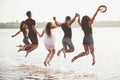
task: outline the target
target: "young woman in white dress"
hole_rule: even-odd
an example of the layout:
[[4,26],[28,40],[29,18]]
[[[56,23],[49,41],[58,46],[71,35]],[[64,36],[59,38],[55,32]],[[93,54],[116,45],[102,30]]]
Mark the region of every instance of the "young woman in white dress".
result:
[[45,35],[44,40],[44,44],[46,48],[49,52],[47,56],[46,57],[45,62],[44,60],[44,65],[47,66],[47,63],[50,67],[50,62],[54,56],[55,52],[54,39],[54,37],[52,33],[52,29],[56,28],[55,27],[51,22],[49,22],[46,24],[46,28],[43,30],[41,35],[39,36],[42,37],[43,37],[44,33]]

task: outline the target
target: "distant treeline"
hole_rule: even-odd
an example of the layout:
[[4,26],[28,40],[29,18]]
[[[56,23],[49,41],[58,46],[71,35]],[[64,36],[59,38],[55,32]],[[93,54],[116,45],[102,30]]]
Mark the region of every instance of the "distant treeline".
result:
[[[0,29],[16,29],[20,27],[20,23],[18,22],[8,22],[6,23],[0,22]],[[42,28],[47,24],[45,22],[41,23],[36,23],[36,27],[38,28]]]
[[100,22],[96,22],[92,25],[95,27],[120,27],[120,21],[98,21]]
[[[95,27],[120,27],[120,21],[95,21],[93,25]],[[19,28],[20,24],[19,22],[8,22],[6,23],[0,22],[0,29],[14,29]],[[44,28],[46,24],[46,22],[37,22],[36,25],[37,28]],[[71,26],[75,27],[79,27],[78,23],[77,22],[77,21]]]

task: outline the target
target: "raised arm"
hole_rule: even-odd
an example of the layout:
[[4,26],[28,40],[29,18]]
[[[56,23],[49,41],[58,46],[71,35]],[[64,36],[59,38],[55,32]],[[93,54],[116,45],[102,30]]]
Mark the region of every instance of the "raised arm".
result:
[[56,17],[53,17],[54,23],[55,21],[56,26],[61,26],[61,24],[57,22]]
[[80,27],[81,25],[80,18],[80,14],[78,17],[78,23]]
[[53,25],[52,24],[51,29],[54,29],[58,26]]
[[15,34],[10,37],[14,37],[18,35],[21,31],[22,30],[19,31]]
[[99,7],[93,16],[90,23],[92,24],[93,23],[96,16],[99,11]]
[[75,20],[76,18],[79,14],[76,13],[74,17],[68,25],[70,28],[71,26]]

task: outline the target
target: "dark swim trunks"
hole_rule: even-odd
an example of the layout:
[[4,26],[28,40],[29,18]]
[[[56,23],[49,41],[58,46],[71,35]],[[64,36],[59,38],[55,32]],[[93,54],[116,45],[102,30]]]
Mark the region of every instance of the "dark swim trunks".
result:
[[24,37],[23,42],[25,43],[23,44],[29,45],[31,43],[28,41],[28,37]]
[[63,48],[67,50],[69,46],[69,49],[74,50],[74,48],[73,44],[71,40],[71,38],[63,38],[62,40]]
[[38,40],[37,36],[33,35],[29,35],[29,37],[32,43],[33,44],[37,45],[38,44]]

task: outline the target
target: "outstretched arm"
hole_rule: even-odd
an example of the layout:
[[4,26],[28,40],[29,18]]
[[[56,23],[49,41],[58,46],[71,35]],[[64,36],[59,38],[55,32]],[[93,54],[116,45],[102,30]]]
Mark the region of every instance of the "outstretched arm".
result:
[[61,24],[57,22],[56,17],[53,17],[54,23],[55,21],[56,26],[61,26]]
[[93,23],[96,16],[99,11],[99,7],[93,16],[90,23],[92,24]]
[[51,29],[54,29],[58,26],[53,25],[52,24]]
[[67,25],[70,27],[71,27],[71,26],[75,20],[76,18],[79,14],[76,13],[74,17],[71,21],[72,22]]
[[39,35],[39,37],[43,37],[43,36],[45,32],[45,30],[43,30],[41,35]]
[[78,17],[78,23],[80,27],[81,25],[80,18],[80,14]]
[[37,30],[34,24],[32,27],[35,33],[39,35],[40,35]]
[[18,35],[21,31],[22,30],[19,31],[15,34],[10,37],[14,37]]

